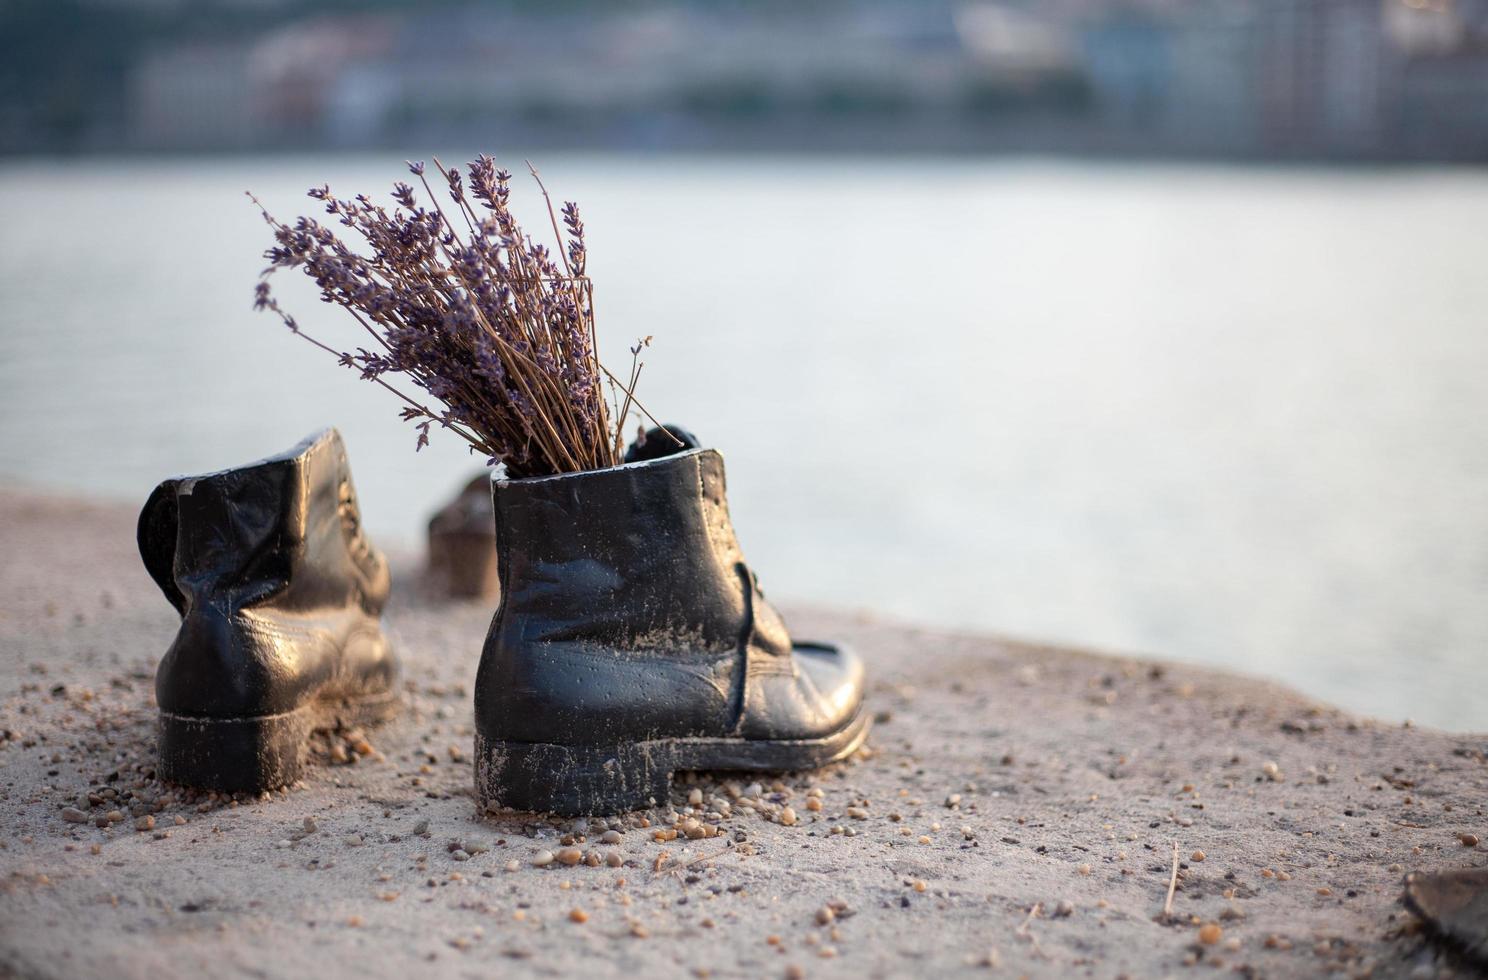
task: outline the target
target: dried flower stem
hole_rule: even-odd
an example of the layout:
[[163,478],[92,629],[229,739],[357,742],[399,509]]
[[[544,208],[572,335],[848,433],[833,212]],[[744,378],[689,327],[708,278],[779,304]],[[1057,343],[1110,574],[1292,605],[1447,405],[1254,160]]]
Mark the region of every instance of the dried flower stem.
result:
[[[355,250],[317,221],[301,216],[292,226],[277,221],[251,193],[277,241],[257,288],[256,307],[273,312],[295,333],[400,397],[403,419],[415,422],[421,449],[435,424],[450,430],[516,477],[609,467],[620,462],[625,422],[632,408],[656,422],[633,393],[643,366],[638,356],[650,337],[634,346],[630,379],[624,383],[598,360],[593,284],[586,274],[587,248],[577,205],[565,202],[561,222],[536,168],[527,165],[542,194],[559,247],[558,259],[524,232],[508,207],[510,174],[482,155],[463,172],[432,161],[448,188],[449,208],[440,202],[421,162],[408,165],[433,207],[423,207],[409,183],[394,184],[392,212],[363,195],[341,200],[324,185],[308,193],[360,239]],[[322,300],[345,308],[375,343],[375,350],[341,351],[303,332],[270,293],[268,278],[280,268],[299,268],[320,287]],[[407,394],[387,379],[398,373],[429,394],[439,409]],[[605,384],[624,393],[611,407],[602,391]]]

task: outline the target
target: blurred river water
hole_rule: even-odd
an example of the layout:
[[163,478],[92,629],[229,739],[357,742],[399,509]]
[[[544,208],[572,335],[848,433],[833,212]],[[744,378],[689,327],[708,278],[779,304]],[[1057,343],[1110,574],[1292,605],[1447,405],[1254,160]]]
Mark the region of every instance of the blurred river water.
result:
[[[854,608],[882,617],[1197,662],[1273,677],[1352,710],[1462,730],[1488,729],[1488,171],[1286,169],[967,159],[550,155],[537,161],[556,196],[580,201],[588,228],[603,347],[622,366],[636,336],[654,335],[639,393],[646,405],[725,451],[738,534],[773,599]],[[446,435],[420,454],[393,401],[250,308],[268,230],[241,192],[252,188],[282,218],[313,211],[311,184],[381,195],[405,172],[395,157],[329,156],[0,163],[0,482],[141,502],[159,477],[235,465],[283,448],[325,423],[344,431],[371,535],[393,549],[417,549],[430,511],[481,466]],[[284,278],[283,299],[308,330],[334,343],[356,344],[350,319]],[[519,178],[514,196],[531,230],[545,227],[533,188]]]

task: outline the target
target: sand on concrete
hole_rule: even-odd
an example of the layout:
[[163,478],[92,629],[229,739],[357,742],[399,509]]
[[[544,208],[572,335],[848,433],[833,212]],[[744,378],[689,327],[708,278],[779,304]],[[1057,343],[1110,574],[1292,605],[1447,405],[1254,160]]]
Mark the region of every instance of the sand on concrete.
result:
[[[598,842],[608,824],[479,815],[471,798],[471,690],[490,607],[420,597],[415,562],[403,561],[388,627],[406,663],[407,708],[391,725],[324,739],[303,783],[262,800],[209,800],[154,781],[152,668],[173,633],[176,616],[145,575],[134,548],[132,510],[10,491],[0,504],[0,974],[27,977],[777,976],[872,977],[960,975],[1143,977],[1214,974],[1407,977],[1470,975],[1471,967],[1433,948],[1398,901],[1406,872],[1488,866],[1488,850],[1462,844],[1460,833],[1488,840],[1488,736],[1447,734],[1361,720],[1267,683],[1206,670],[915,629],[810,610],[786,610],[796,634],[847,640],[866,656],[877,725],[864,755],[823,772],[760,777],[712,775],[678,783],[672,802],[616,822],[620,844]],[[533,856],[578,833],[581,852],[618,853],[623,865],[533,867]],[[655,841],[676,812],[720,827],[718,837]],[[1176,846],[1180,861],[1170,916],[1162,915]]]

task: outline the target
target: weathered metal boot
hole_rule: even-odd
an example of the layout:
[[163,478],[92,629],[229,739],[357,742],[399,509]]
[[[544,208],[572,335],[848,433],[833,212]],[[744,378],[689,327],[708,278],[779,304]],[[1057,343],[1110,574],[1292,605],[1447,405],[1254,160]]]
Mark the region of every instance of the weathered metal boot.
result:
[[864,671],[856,655],[835,646],[792,641],[743,559],[727,513],[723,460],[716,451],[692,448],[599,471],[495,482],[494,493],[502,599],[485,644],[475,689],[477,793],[482,806],[577,815],[621,812],[665,799],[673,772],[681,770],[801,770],[850,756],[867,736],[868,717],[861,709]]
[[158,775],[174,782],[223,791],[263,791],[299,779],[311,731],[380,721],[396,712],[397,662],[379,625],[391,584],[386,562],[364,537],[342,439],[330,428],[283,453],[243,467],[200,476],[166,480],[153,491],[140,516],[137,541],[147,570],[182,616],[181,628],[156,671],[156,693],[160,711]]
[[489,473],[483,472],[463,486],[459,494],[432,517],[428,524],[427,581],[438,596],[452,598],[484,598],[494,600],[499,594]]

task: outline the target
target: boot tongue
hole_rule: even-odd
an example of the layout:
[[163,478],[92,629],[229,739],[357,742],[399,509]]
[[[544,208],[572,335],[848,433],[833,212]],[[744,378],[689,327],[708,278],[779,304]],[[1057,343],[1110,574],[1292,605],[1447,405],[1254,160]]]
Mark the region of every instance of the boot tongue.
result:
[[689,450],[702,448],[700,441],[692,434],[679,426],[669,424],[662,427],[655,427],[642,433],[638,437],[628,448],[624,457],[624,463],[630,463],[658,459]]

